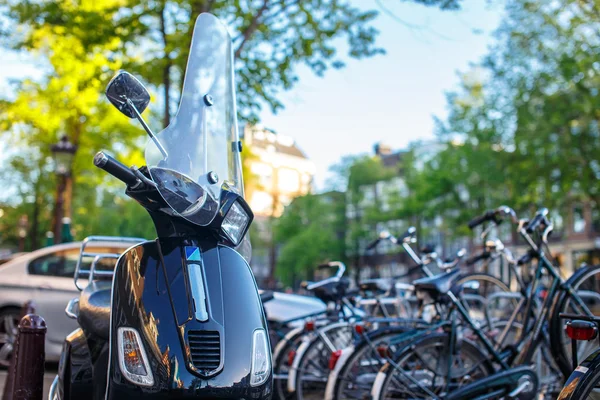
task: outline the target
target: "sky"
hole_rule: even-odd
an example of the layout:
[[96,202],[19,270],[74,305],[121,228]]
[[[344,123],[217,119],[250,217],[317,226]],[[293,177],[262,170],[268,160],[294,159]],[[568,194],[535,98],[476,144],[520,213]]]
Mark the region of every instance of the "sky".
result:
[[[443,117],[447,114],[445,93],[457,87],[459,71],[466,72],[471,64],[480,60],[493,40],[492,33],[497,28],[503,13],[502,6],[483,0],[464,0],[460,11],[442,11],[434,7],[427,7],[408,1],[393,0],[350,0],[359,8],[380,10],[380,15],[373,23],[380,33],[376,44],[386,50],[386,54],[363,60],[348,59],[346,67],[340,70],[328,70],[323,77],[316,77],[306,66],[298,69],[299,81],[291,90],[280,94],[285,108],[274,115],[266,107],[261,115],[262,125],[279,133],[293,137],[299,146],[316,165],[315,187],[317,191],[325,189],[329,167],[345,155],[371,152],[375,143],[380,141],[396,149],[405,148],[411,141],[432,139],[434,134],[433,116]],[[10,53],[4,55],[0,67],[0,90],[5,79],[39,75],[41,71],[35,67],[35,61],[24,62],[22,58]],[[383,4],[390,13],[382,10],[379,4]]]
[[467,71],[470,65],[487,53],[487,48],[493,41],[492,33],[497,28],[502,16],[502,7],[483,0],[465,0],[461,11],[451,12],[398,0],[380,0],[401,22],[381,10],[375,0],[353,0],[358,7],[380,10],[380,14],[374,24],[379,31],[378,45],[386,50],[386,55],[360,60],[350,60],[343,70],[328,70],[322,79],[306,68],[300,68],[298,84],[290,91],[280,96],[286,108],[274,115],[267,110],[261,116],[263,126],[282,134],[292,136],[298,145],[316,165],[315,183],[317,191],[324,189],[329,167],[344,155],[372,152],[374,143],[381,141],[397,149],[405,147],[412,141],[432,139],[434,134],[433,116],[443,117],[447,114],[445,93],[457,87],[459,71]]

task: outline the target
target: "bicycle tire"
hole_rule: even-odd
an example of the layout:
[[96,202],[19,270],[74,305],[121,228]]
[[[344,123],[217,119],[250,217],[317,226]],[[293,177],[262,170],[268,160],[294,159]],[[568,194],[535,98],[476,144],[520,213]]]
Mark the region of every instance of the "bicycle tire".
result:
[[[303,336],[307,334],[303,327],[301,328],[296,328],[291,331],[282,339],[279,342],[275,347],[273,354],[273,386],[274,400],[286,400],[290,395],[287,389],[287,375],[291,366],[292,365],[287,365],[287,369],[285,368],[284,363],[289,363],[289,351],[296,350]],[[283,378],[284,373],[286,377]]]
[[[595,400],[600,399],[600,391],[597,389],[600,384],[600,348],[593,353],[571,373],[557,399],[558,400]],[[597,390],[593,396],[591,395],[595,388]]]
[[[564,331],[564,323],[566,322],[559,317],[560,313],[576,313],[580,312],[569,307],[571,300],[566,291],[558,300],[558,305],[553,308],[550,320],[550,331],[551,347],[555,352],[553,356],[559,368],[566,378],[572,373],[572,366],[571,343]],[[598,278],[599,285],[594,285],[600,288],[600,264],[593,266],[586,266],[581,269],[569,279],[569,283],[575,291],[584,283],[594,276]],[[579,355],[579,359],[583,359],[596,349],[586,346],[586,350],[580,348]],[[600,310],[597,311],[593,314],[600,317]]]
[[[294,395],[297,400],[317,399],[323,399],[326,387],[327,377],[329,373],[328,364],[332,349],[327,348],[323,340],[317,333],[308,344],[305,351],[299,356],[298,363],[294,362],[295,367],[295,390]],[[336,350],[340,350],[352,344],[354,337],[354,333],[353,323],[347,322],[327,326],[319,330],[319,333],[325,335],[332,343]],[[308,393],[308,388],[304,387],[303,381],[310,381],[319,383],[312,393]],[[313,369],[309,371],[309,364]],[[313,378],[307,379],[312,374]]]
[[[411,355],[418,349],[422,349],[432,345],[444,349],[447,342],[447,334],[443,333],[434,333],[412,342],[405,347],[394,361],[395,366],[390,363],[386,364],[381,370],[373,386],[372,395],[374,400],[381,400],[386,398],[386,392],[389,391],[392,380],[395,376],[395,371],[410,359]],[[494,369],[485,352],[474,344],[467,340],[463,340],[458,350],[468,356],[482,374],[476,378],[481,378],[489,375],[493,373]],[[421,383],[426,379],[427,371],[424,369],[416,369],[410,372],[417,372],[423,375],[419,377],[413,378]],[[437,381],[437,374],[434,374],[433,384]],[[413,389],[407,387],[406,390],[414,393]],[[421,387],[420,391],[426,396],[428,396]],[[407,376],[401,372],[399,376]],[[409,386],[412,382],[408,378]],[[472,376],[472,374],[466,374],[465,376]],[[416,397],[419,398],[429,398],[427,397]]]
[[[346,398],[344,395],[345,389],[342,384],[345,382],[353,382],[358,383],[357,376],[352,370],[366,353],[371,350],[378,351],[372,347],[377,346],[383,342],[405,332],[408,328],[399,326],[391,326],[370,333],[367,340],[363,340],[357,343],[354,351],[341,368],[336,380],[333,395],[333,400],[341,400]],[[367,398],[370,392],[372,384],[358,389],[365,389],[365,396],[359,396],[352,397],[353,399],[360,398]],[[376,367],[375,374],[379,371],[380,367]],[[379,357],[378,353],[373,355]],[[382,362],[381,366],[386,363]],[[359,366],[361,369],[363,366]]]

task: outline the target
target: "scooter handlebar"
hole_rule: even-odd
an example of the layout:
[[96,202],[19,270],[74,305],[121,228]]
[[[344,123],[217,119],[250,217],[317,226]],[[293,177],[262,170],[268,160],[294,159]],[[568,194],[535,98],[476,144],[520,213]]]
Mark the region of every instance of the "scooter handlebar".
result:
[[136,185],[140,182],[136,176],[129,168],[112,157],[101,151],[95,155],[93,162],[95,166],[103,170],[125,183],[126,185],[131,187]]

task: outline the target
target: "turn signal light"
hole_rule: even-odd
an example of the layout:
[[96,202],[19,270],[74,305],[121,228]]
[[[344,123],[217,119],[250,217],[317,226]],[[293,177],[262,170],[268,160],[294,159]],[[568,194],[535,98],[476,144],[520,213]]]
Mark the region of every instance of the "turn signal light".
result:
[[573,340],[583,340],[587,341],[592,340],[596,338],[598,334],[598,330],[595,324],[591,322],[579,320],[575,320],[567,322],[566,326],[566,330],[567,336]]
[[337,363],[342,353],[342,350],[339,350],[332,352],[329,360],[329,365],[328,363],[329,370],[334,370]]
[[154,383],[147,356],[139,334],[135,329],[121,326],[118,330],[118,344],[119,364],[121,371],[126,378],[133,383],[142,386],[152,386]]
[[311,320],[306,322],[304,327],[306,331],[310,331],[308,332],[314,331],[315,327],[315,322]]

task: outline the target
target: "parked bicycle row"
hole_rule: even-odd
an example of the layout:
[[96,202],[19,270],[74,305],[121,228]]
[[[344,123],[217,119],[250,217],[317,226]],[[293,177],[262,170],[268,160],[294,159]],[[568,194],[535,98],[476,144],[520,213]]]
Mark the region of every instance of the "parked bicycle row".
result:
[[[541,209],[530,219],[520,219],[510,207],[502,206],[472,220],[468,225],[472,229],[482,226],[483,250],[467,259],[463,250],[451,260],[441,260],[431,253],[416,251],[413,247],[416,231],[413,227],[399,237],[383,231],[368,248],[374,248],[385,240],[402,247],[411,258],[422,278],[405,283],[406,275],[389,279],[368,279],[354,285],[345,274],[345,266],[337,261],[319,267],[337,269],[333,276],[319,282],[307,282],[302,285],[329,306],[327,311],[301,320],[270,322],[271,337],[279,339],[273,350],[274,393],[278,399],[532,399],[556,399],[565,381],[575,369],[574,363],[592,354],[596,347],[595,342],[582,342],[575,351],[560,315],[582,315],[589,320],[600,314],[600,266],[582,266],[567,281],[562,277],[548,248],[548,238],[553,228],[546,209]],[[525,253],[517,257],[497,238],[490,233],[500,224],[511,224],[529,247]],[[502,277],[485,272],[490,264],[500,262],[511,271]],[[580,330],[569,329],[570,336],[581,335]],[[600,376],[600,366],[595,373]]]

